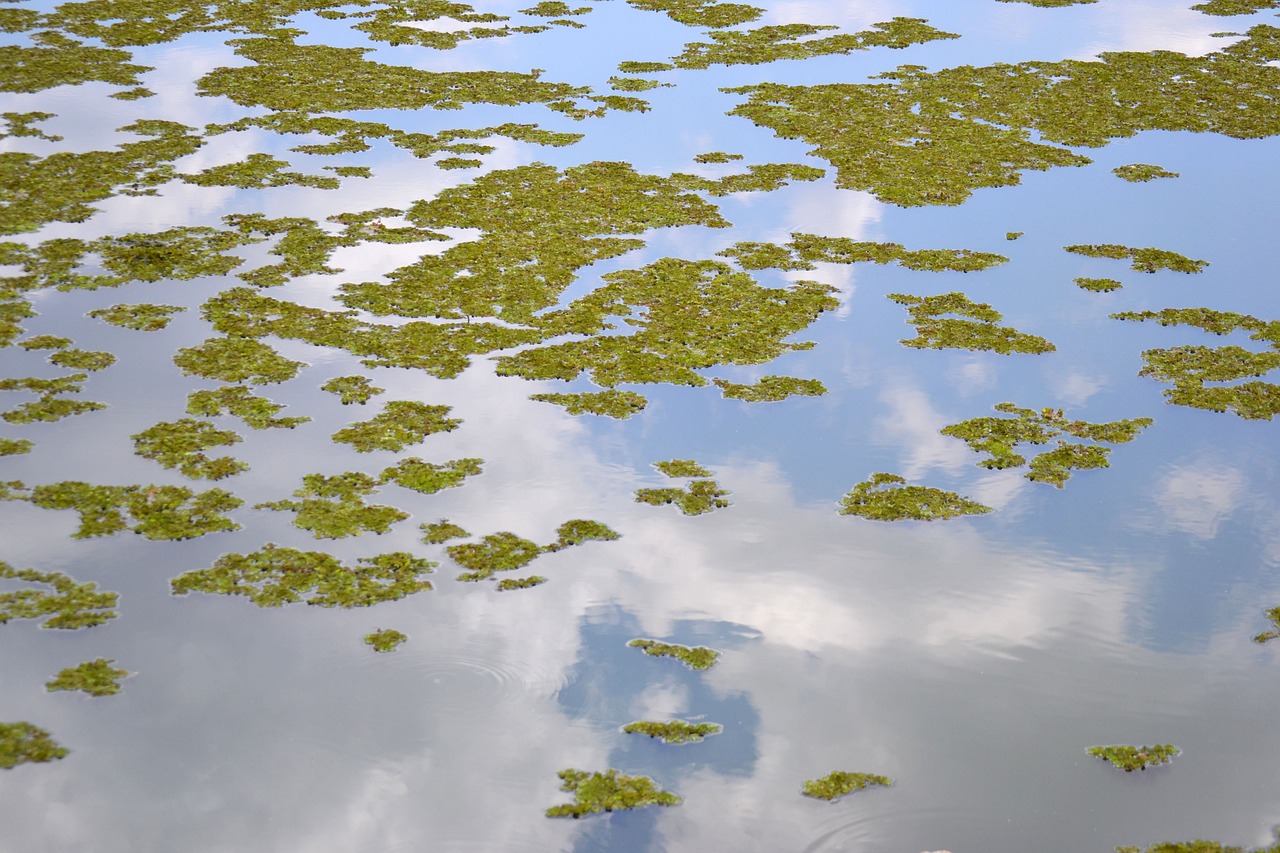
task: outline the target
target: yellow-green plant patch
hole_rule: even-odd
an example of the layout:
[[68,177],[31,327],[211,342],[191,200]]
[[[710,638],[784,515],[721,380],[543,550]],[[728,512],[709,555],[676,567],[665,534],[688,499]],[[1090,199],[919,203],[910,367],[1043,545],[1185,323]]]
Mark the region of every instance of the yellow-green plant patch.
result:
[[157,331],[165,329],[174,315],[187,309],[177,306],[147,303],[129,305],[119,304],[107,308],[91,310],[86,315],[119,327],[141,331]]
[[840,514],[857,516],[879,521],[913,520],[930,521],[991,512],[991,508],[952,492],[924,486],[910,485],[900,476],[882,472],[873,474],[868,480],[857,485],[841,499]]
[[80,691],[95,696],[113,695],[121,691],[119,681],[131,674],[126,670],[113,667],[114,659],[97,658],[93,661],[82,663],[74,667],[61,670],[54,679],[46,683],[46,689],[51,692],[56,691]]
[[79,583],[61,572],[41,572],[31,569],[18,570],[0,560],[0,578],[25,583],[24,588],[0,590],[0,625],[14,619],[44,619],[41,628],[75,629],[100,625],[118,616],[114,609],[119,599],[116,592],[100,592],[94,582]]
[[452,431],[461,424],[462,420],[447,418],[450,406],[440,405],[430,405],[414,401],[390,401],[386,405],[383,412],[368,421],[357,422],[333,434],[332,438],[335,442],[351,444],[358,452],[371,452],[377,450],[399,451],[410,445],[421,443],[428,436],[435,433]]
[[818,779],[804,781],[801,792],[806,796],[832,801],[842,796],[874,786],[888,786],[892,784],[892,780],[885,776],[858,772],[835,771]]
[[562,406],[570,415],[592,414],[621,419],[626,419],[643,410],[647,405],[647,400],[643,395],[633,392],[610,389],[600,392],[558,393],[547,393],[530,395],[530,399],[546,402]]
[[30,762],[46,762],[63,758],[69,751],[55,742],[45,730],[26,722],[0,723],[0,769],[11,769],[20,764]]
[[391,629],[379,629],[364,636],[364,642],[377,652],[386,653],[394,651],[408,639],[407,635],[397,630]]
[[281,500],[257,504],[254,508],[296,512],[293,525],[311,532],[317,538],[340,538],[362,535],[366,530],[379,534],[387,532],[391,525],[408,517],[407,513],[390,506],[365,504],[364,498],[378,491],[379,480],[358,471],[334,475],[309,474],[303,476],[303,486],[292,494],[300,500]]
[[669,806],[677,805],[682,801],[678,795],[660,789],[650,777],[620,775],[616,769],[610,769],[603,773],[582,771],[570,768],[559,772],[559,777],[564,781],[560,789],[574,794],[574,802],[550,807],[546,813],[548,817],[572,817],[576,819],[590,814],[634,809],[652,805]]
[[651,738],[657,738],[671,744],[681,744],[701,742],[707,736],[718,734],[724,729],[722,725],[714,723],[692,723],[681,719],[667,722],[647,721],[636,721],[623,726],[623,732],[646,735]]
[[218,480],[248,470],[247,463],[228,457],[211,458],[203,452],[213,447],[230,446],[243,440],[233,431],[218,429],[207,421],[183,418],[174,422],[161,422],[139,433],[132,435],[137,455],[153,460],[167,468],[177,468],[183,474],[194,479]]
[[744,400],[748,402],[779,402],[793,396],[820,396],[828,392],[826,388],[819,380],[769,375],[762,377],[753,384],[737,384],[718,378],[711,381],[720,388],[725,398]]
[[1015,353],[1041,354],[1055,351],[1056,347],[1043,337],[1020,332],[1015,329],[997,325],[1004,316],[987,304],[974,302],[962,293],[953,292],[942,295],[922,297],[905,294],[888,294],[889,299],[905,306],[917,331],[917,337],[900,341],[907,347],[941,349],[950,348],[991,351],[1004,355]]
[[1116,767],[1128,772],[1135,770],[1144,770],[1148,767],[1168,763],[1182,751],[1170,744],[1158,744],[1153,746],[1129,746],[1125,745],[1095,746],[1086,749],[1087,754],[1104,759]]
[[669,657],[677,659],[694,670],[707,670],[716,663],[720,654],[717,650],[701,646],[695,647],[666,643],[652,639],[638,638],[628,642],[628,646],[642,649],[646,655],[658,657]]

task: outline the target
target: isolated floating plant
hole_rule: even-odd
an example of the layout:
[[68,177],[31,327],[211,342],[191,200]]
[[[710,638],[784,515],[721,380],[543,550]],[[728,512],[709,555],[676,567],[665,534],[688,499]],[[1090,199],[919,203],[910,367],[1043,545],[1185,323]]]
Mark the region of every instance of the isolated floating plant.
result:
[[1112,172],[1118,177],[1129,182],[1144,182],[1161,178],[1173,178],[1180,177],[1179,173],[1170,171],[1156,165],[1148,164],[1130,164],[1113,168]]
[[628,646],[642,649],[647,655],[659,657],[671,657],[681,661],[691,668],[697,670],[707,670],[717,662],[720,653],[708,647],[691,647],[675,644],[671,644],[651,639],[637,638],[628,642]]
[[454,460],[440,464],[429,463],[415,457],[410,457],[383,471],[378,481],[382,484],[393,482],[398,485],[425,494],[432,494],[446,488],[461,486],[467,477],[482,473],[481,465],[484,460],[477,458],[466,458]]
[[153,460],[167,468],[178,468],[183,475],[196,479],[218,480],[248,470],[248,464],[228,456],[211,458],[202,452],[213,447],[228,446],[242,441],[241,437],[233,431],[218,429],[206,421],[183,418],[175,422],[161,422],[139,433],[132,435],[137,455]]
[[394,629],[379,629],[364,636],[364,642],[377,652],[384,653],[391,652],[408,639],[407,635]]
[[588,814],[633,809],[653,805],[670,806],[680,804],[680,796],[661,790],[651,778],[640,776],[621,776],[616,769],[610,769],[603,773],[582,771],[570,768],[559,772],[559,777],[564,781],[560,789],[574,794],[574,802],[551,807],[546,811],[547,817],[572,817],[576,819]]
[[499,580],[496,586],[497,591],[509,591],[529,588],[540,585],[547,582],[547,578],[537,575],[532,575],[528,577],[513,579],[503,579]]
[[1147,273],[1154,273],[1159,270],[1165,269],[1188,274],[1199,273],[1209,265],[1208,261],[1192,259],[1175,252],[1153,248],[1136,248],[1115,244],[1096,244],[1092,245],[1073,245],[1064,247],[1066,251],[1088,257],[1118,259],[1116,260],[1130,259],[1132,270]]
[[334,377],[320,386],[322,390],[339,395],[341,401],[343,405],[356,404],[364,405],[373,397],[384,392],[386,390],[373,385],[366,377],[356,375],[352,376]]
[[29,453],[34,446],[32,441],[25,439],[12,439],[0,437],[0,457],[4,456],[17,455]]
[[892,784],[892,780],[885,776],[856,772],[834,771],[826,776],[813,780],[806,780],[803,784],[802,793],[807,796],[823,799],[830,801],[842,796],[874,786],[888,786]]
[[432,589],[431,583],[419,577],[431,572],[436,564],[404,552],[396,552],[358,559],[355,566],[347,566],[331,555],[320,552],[302,551],[269,543],[258,551],[243,555],[232,552],[219,557],[212,567],[187,572],[170,581],[173,593],[180,596],[193,592],[245,596],[260,607],[274,607],[304,601],[311,605],[346,608],[371,605],[400,599],[414,593]]
[[752,384],[736,384],[723,379],[712,379],[713,383],[722,389],[724,398],[738,399],[750,402],[778,402],[793,396],[821,396],[827,392],[826,387],[817,380],[778,376],[764,376]]
[[1077,277],[1074,282],[1079,288],[1099,292],[1109,292],[1122,288],[1122,283],[1118,280],[1106,278],[1099,278]]
[[278,418],[274,416],[285,407],[255,393],[242,385],[227,385],[217,389],[194,391],[188,397],[187,410],[188,414],[212,417],[228,414],[243,420],[246,425],[254,429],[281,428],[291,429],[312,419],[306,416]]
[[119,304],[106,308],[89,311],[86,316],[102,320],[114,326],[141,331],[157,331],[165,329],[174,315],[187,309],[177,306],[146,303],[139,304]]
[[710,477],[713,473],[694,460],[678,459],[653,463],[653,467],[666,476],[676,478]]
[[76,370],[98,371],[106,368],[115,363],[116,358],[112,353],[103,351],[88,351],[76,348],[64,348],[50,355],[48,361],[60,367]]
[[410,445],[421,443],[429,435],[439,432],[448,432],[458,427],[463,421],[446,417],[450,410],[448,405],[430,405],[414,401],[390,401],[386,405],[383,412],[368,421],[357,422],[334,433],[332,437],[335,442],[351,444],[358,452],[371,452],[377,450],[399,451]]
[[866,481],[857,485],[841,499],[840,514],[858,516],[877,521],[911,520],[933,521],[965,515],[990,513],[993,509],[954,493],[931,487],[908,485],[903,477],[887,473],[875,473]]
[[[1164,842],[1153,844],[1145,849],[1146,853],[1280,853],[1280,842],[1264,848],[1258,848],[1251,850],[1235,846],[1228,846],[1220,843],[1201,839],[1189,842]],[[1115,848],[1116,853],[1144,853],[1143,849],[1138,846],[1119,846]]]
[[692,723],[681,720],[669,721],[671,722],[637,721],[623,726],[623,732],[646,735],[652,738],[658,738],[669,744],[681,744],[699,742],[708,736],[718,734],[724,729],[722,725],[714,723]]
[[311,531],[316,538],[341,538],[361,535],[368,530],[378,534],[386,533],[391,525],[408,517],[407,513],[390,506],[365,504],[363,498],[377,492],[380,481],[359,471],[335,475],[309,474],[303,476],[303,486],[292,494],[301,500],[282,500],[257,504],[254,508],[296,512],[294,526]]
[[432,523],[421,523],[420,528],[423,532],[422,541],[427,544],[439,544],[453,539],[469,537],[471,534],[463,528],[450,522],[446,518]]
[[693,480],[683,488],[642,488],[636,490],[636,501],[657,506],[675,504],[683,514],[692,516],[708,513],[720,508],[728,507],[732,503],[725,498],[730,492],[721,488],[715,480]]
[[1250,14],[1263,9],[1277,8],[1279,0],[1207,0],[1190,7],[1207,15],[1224,16],[1230,16]]
[[113,667],[114,660],[98,658],[93,661],[82,663],[74,667],[61,670],[54,679],[46,683],[46,690],[51,691],[63,691],[78,690],[94,696],[105,696],[120,693],[119,681],[129,675],[129,671]]
[[68,754],[68,750],[57,744],[45,730],[26,722],[4,723],[0,721],[0,769],[11,769],[19,764],[30,762],[46,762],[62,758]]
[[[559,527],[556,541],[544,546],[506,531],[486,535],[477,543],[465,543],[449,546],[447,552],[454,561],[468,570],[456,578],[461,581],[477,581],[491,578],[496,572],[511,571],[522,568],[544,553],[554,552],[589,541],[607,541],[619,538],[618,534],[600,522],[579,519],[566,522]],[[436,541],[445,541],[441,536],[449,534],[448,538],[453,538],[453,526],[443,522],[438,525],[423,525],[430,538]]]
[[1273,629],[1259,634],[1253,638],[1254,642],[1261,644],[1280,637],[1280,606],[1267,611],[1265,615],[1273,624]]
[[1160,745],[1139,747],[1123,745],[1103,746],[1094,746],[1086,749],[1087,754],[1104,759],[1116,767],[1128,772],[1135,770],[1144,770],[1148,767],[1167,763],[1181,751],[1172,745]]
[[198,346],[179,349],[172,360],[184,373],[231,383],[246,382],[257,384],[284,382],[294,377],[305,364],[282,357],[269,346],[255,339],[222,337],[210,339]]
[[889,299],[907,307],[911,320],[917,331],[917,337],[900,341],[907,347],[940,349],[949,348],[990,351],[1004,355],[1015,353],[1041,354],[1055,351],[1056,347],[1044,338],[997,325],[1004,316],[985,303],[975,303],[962,293],[952,292],[944,295],[923,297],[901,294],[888,294]]
[[647,405],[647,400],[643,395],[633,392],[610,389],[599,392],[559,393],[547,393],[530,395],[530,399],[546,402],[562,406],[570,415],[592,414],[610,417],[617,419],[626,419],[643,410]]
[[12,619],[45,619],[41,628],[75,629],[100,625],[118,616],[114,609],[119,599],[116,592],[99,592],[94,582],[79,583],[59,572],[41,572],[31,569],[17,570],[0,560],[0,578],[24,582],[30,586],[14,590],[0,590],[0,625]]

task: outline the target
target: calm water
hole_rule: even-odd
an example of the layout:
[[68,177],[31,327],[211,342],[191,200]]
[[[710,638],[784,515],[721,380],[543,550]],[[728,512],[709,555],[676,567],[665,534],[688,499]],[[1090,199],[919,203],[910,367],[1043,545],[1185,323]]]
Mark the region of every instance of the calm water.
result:
[[[643,247],[584,268],[559,298],[562,305],[598,289],[603,275],[669,257],[704,261],[737,241],[786,242],[789,232],[1001,253],[1009,263],[970,274],[860,264],[753,273],[764,287],[812,278],[834,286],[840,304],[794,338],[816,344],[761,365],[722,365],[699,373],[745,384],[770,373],[821,380],[828,393],[761,404],[722,398],[717,388],[623,383],[650,401],[630,420],[572,415],[529,394],[597,390],[585,376],[570,383],[499,376],[485,354],[453,380],[397,368],[366,368],[347,350],[267,337],[281,354],[307,364],[293,380],[256,389],[311,421],[294,429],[253,430],[229,416],[214,421],[245,439],[227,450],[251,469],[219,483],[195,482],[134,454],[131,434],[185,416],[187,393],[219,383],[181,374],[170,356],[215,334],[198,306],[241,281],[228,274],[65,292],[36,289],[25,335],[56,334],[118,358],[78,395],[110,407],[48,424],[4,425],[3,436],[34,441],[32,452],[0,459],[3,480],[224,487],[246,502],[230,515],[242,529],[170,543],[128,534],[76,540],[76,516],[17,501],[0,504],[4,562],[67,574],[120,593],[119,618],[92,630],[56,631],[19,618],[0,627],[0,720],[36,723],[71,751],[63,760],[0,771],[0,851],[973,851],[1093,851],[1205,837],[1245,847],[1269,844],[1280,821],[1279,643],[1255,644],[1280,596],[1280,450],[1274,422],[1165,404],[1162,383],[1138,375],[1143,350],[1187,344],[1259,346],[1239,331],[1225,341],[1192,328],[1117,322],[1111,312],[1200,306],[1280,320],[1277,140],[1152,130],[1085,150],[1091,165],[1023,173],[1021,185],[980,189],[962,206],[900,208],[835,184],[835,170],[805,144],[726,113],[746,99],[722,86],[858,82],[907,62],[929,68],[1094,58],[1103,50],[1213,52],[1276,13],[1212,18],[1173,0],[1112,0],[1064,9],[980,0],[762,3],[761,25],[804,21],[856,32],[897,15],[919,17],[962,38],[802,60],[644,74],[676,85],[638,93],[653,109],[575,121],[539,105],[359,111],[347,115],[421,133],[521,122],[586,136],[558,149],[499,138],[479,169],[447,170],[376,139],[368,151],[325,157],[288,149],[324,139],[253,130],[216,136],[174,165],[183,174],[269,152],[309,175],[330,164],[372,167],[335,190],[165,185],[156,197],[112,196],[82,223],[55,221],[9,239],[25,244],[212,224],[233,213],[312,217],[411,204],[499,169],[621,160],[648,174],[730,175],[746,164],[799,163],[827,169],[824,179],[712,199],[732,228],[689,226],[645,231]],[[707,31],[613,0],[584,3],[583,27],[468,41],[449,51],[372,42],[345,21],[298,13],[299,44],[377,47],[366,58],[433,71],[546,69],[542,79],[607,90],[618,61],[673,57]],[[4,95],[4,112],[53,112],[40,127],[64,140],[0,139],[4,151],[106,150],[139,137],[110,130],[145,117],[200,127],[268,111],[196,94],[196,81],[215,67],[249,65],[219,33],[193,33],[171,42],[129,48],[153,97],[121,102],[103,82]],[[369,608],[257,607],[242,597],[170,594],[170,578],[271,542],[353,559],[402,549],[438,561],[433,590]],[[1078,471],[1062,490],[1025,479],[1025,469],[985,470],[965,443],[938,432],[1006,400],[1095,422],[1151,416],[1155,424],[1111,453],[1109,470]],[[383,534],[322,541],[255,503],[286,498],[308,473],[378,472],[410,455],[433,462],[482,457],[484,473],[430,496],[388,484],[368,500],[412,514]],[[444,518],[479,536],[503,530],[546,544],[567,519],[601,520],[622,536],[546,555],[529,567],[548,583],[499,595],[490,582],[460,583],[443,546],[423,544],[417,524]],[[888,293],[931,295],[960,290],[1058,347],[1046,356],[904,348],[913,330]],[[840,497],[879,470],[989,504],[991,514],[944,521],[882,523],[838,514]],[[555,774],[569,767],[649,776],[684,799],[680,806],[551,821],[544,810],[569,799]],[[398,452],[360,453],[328,437],[390,399],[449,405],[463,426]],[[452,243],[369,244],[337,249],[333,274],[306,274],[264,295],[336,311],[339,284],[372,280]],[[671,485],[651,463],[696,458],[731,495],[732,506],[696,517],[634,501],[635,489]],[[1132,273],[1125,262],[1064,253],[1077,242],[1161,247],[1212,263],[1199,275]],[[132,672],[119,695],[101,698],[44,689],[56,671],[100,656]],[[1183,749],[1171,765],[1127,775],[1084,753],[1089,745],[1157,743]],[[164,331],[143,333],[85,317],[91,309],[141,301],[187,306]],[[828,803],[801,796],[801,783],[838,769],[888,775],[895,783]],[[723,734],[673,747],[620,731],[634,719],[720,722]],[[626,647],[637,636],[717,648],[722,659],[704,673]],[[45,350],[0,350],[4,377],[61,376]],[[321,383],[357,373],[387,391],[364,406],[343,406]],[[1128,184],[1110,171],[1125,163],[1156,163],[1181,177]],[[379,627],[409,635],[395,653],[375,654],[360,638]],[[1076,276],[1116,277],[1124,289],[1094,294],[1071,283]],[[742,163],[698,165],[693,156],[710,150],[744,154]],[[275,261],[264,244],[240,250],[250,268]],[[504,0],[476,7],[537,24]]]

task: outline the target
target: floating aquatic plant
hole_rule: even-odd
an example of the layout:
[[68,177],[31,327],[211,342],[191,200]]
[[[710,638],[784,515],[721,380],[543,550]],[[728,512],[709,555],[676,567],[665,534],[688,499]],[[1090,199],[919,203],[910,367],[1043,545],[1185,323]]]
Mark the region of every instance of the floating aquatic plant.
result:
[[109,367],[117,360],[113,353],[102,351],[88,351],[76,348],[65,348],[49,356],[49,361],[57,366],[77,370],[97,371]]
[[41,572],[31,569],[17,570],[0,560],[0,578],[23,582],[29,586],[15,590],[0,591],[0,625],[16,618],[45,619],[41,628],[75,629],[100,625],[117,616],[114,610],[118,600],[118,594],[114,592],[99,592],[94,582],[80,583],[60,572]]
[[243,385],[228,385],[217,389],[195,391],[188,396],[187,413],[212,418],[226,413],[239,418],[250,427],[256,429],[279,428],[293,428],[298,425],[310,421],[309,416],[278,418],[274,416],[285,407],[261,396],[256,395]]
[[408,517],[407,513],[390,506],[366,504],[362,498],[377,492],[377,486],[381,481],[361,472],[347,472],[336,475],[309,474],[303,476],[303,487],[293,493],[298,500],[283,500],[256,504],[255,508],[296,512],[294,526],[311,531],[316,538],[341,538],[361,535],[365,532],[385,533],[391,525]]
[[320,389],[339,395],[342,405],[357,404],[364,405],[374,396],[382,393],[386,390],[373,385],[365,376],[344,376],[332,378],[322,385]]
[[778,402],[793,396],[821,396],[827,392],[826,387],[818,380],[778,376],[763,376],[754,384],[736,384],[723,379],[712,379],[713,383],[722,389],[724,398],[738,399],[750,402]]
[[240,526],[224,515],[244,504],[242,500],[219,488],[197,493],[186,487],[159,485],[101,486],[79,481],[64,481],[58,483],[34,486],[25,498],[35,505],[50,509],[73,509],[80,515],[80,525],[72,538],[88,538],[132,530],[149,539],[178,540],[202,536],[210,533],[237,530]]
[[410,457],[383,471],[378,482],[383,483],[393,482],[403,487],[425,494],[432,494],[445,488],[461,486],[467,477],[480,474],[483,460],[478,458],[468,458],[453,460],[441,464],[429,463],[415,457]]
[[889,786],[893,781],[886,776],[856,772],[834,771],[828,775],[818,779],[805,781],[802,790],[803,795],[830,801],[847,794],[865,789],[871,786]]
[[1122,288],[1122,283],[1116,279],[1102,278],[1076,277],[1073,282],[1080,288],[1096,292],[1109,292]]
[[0,413],[0,417],[12,424],[25,424],[37,422],[55,422],[61,419],[107,408],[106,404],[91,401],[73,400],[51,394],[44,394],[38,400],[26,402],[11,410]]
[[532,575],[528,577],[513,579],[503,579],[498,582],[496,586],[497,591],[508,591],[529,588],[545,583],[548,579],[538,575]]
[[954,493],[931,487],[908,485],[903,477],[886,473],[875,473],[866,481],[857,485],[841,499],[840,515],[855,515],[878,521],[911,520],[930,521],[991,512],[991,508]]
[[543,548],[535,543],[506,531],[485,535],[479,543],[468,543],[448,546],[449,557],[469,571],[458,576],[458,580],[475,581],[491,578],[496,571],[509,571],[525,567],[543,552]]
[[172,360],[184,373],[231,383],[247,382],[257,384],[284,382],[294,377],[305,364],[282,357],[269,346],[253,338],[211,338],[199,346],[179,349]]
[[423,532],[422,541],[427,544],[439,544],[453,539],[469,537],[471,534],[463,528],[450,522],[445,518],[437,522],[427,523],[421,523],[420,528]]
[[233,431],[218,429],[206,421],[183,418],[174,422],[161,422],[139,433],[132,435],[137,455],[153,460],[167,468],[178,468],[182,474],[191,478],[217,480],[248,470],[247,463],[228,457],[209,458],[203,451],[213,447],[228,446],[242,441],[241,437]]
[[707,27],[729,27],[755,20],[763,13],[763,9],[745,4],[722,2],[715,0],[627,0],[630,5],[639,9],[664,13],[673,20],[688,26]]
[[1091,244],[1064,246],[1066,251],[1090,257],[1117,259],[1131,259],[1131,269],[1151,274],[1162,269],[1167,269],[1188,274],[1199,273],[1209,265],[1208,261],[1192,259],[1175,252],[1153,248],[1136,248],[1115,244]]
[[721,653],[708,647],[690,647],[682,645],[666,643],[652,639],[638,638],[628,642],[628,646],[642,649],[647,655],[661,657],[673,657],[695,670],[703,670],[708,669],[715,664]]
[[34,446],[34,443],[26,439],[12,439],[0,437],[0,456],[20,455],[21,454],[29,453]]
[[1273,624],[1273,629],[1259,634],[1253,638],[1254,642],[1261,644],[1280,637],[1280,606],[1267,611],[1265,615]]
[[1190,7],[1207,15],[1224,16],[1230,16],[1251,14],[1260,10],[1277,7],[1277,0],[1207,0]]
[[384,653],[391,652],[408,639],[407,635],[394,629],[379,629],[364,636],[364,642],[377,652]]
[[660,789],[650,777],[619,775],[617,770],[611,769],[603,773],[582,771],[570,768],[559,772],[559,777],[564,781],[560,789],[574,794],[574,802],[563,804],[549,808],[546,813],[548,817],[572,817],[576,819],[588,814],[640,808],[651,805],[671,806],[680,804],[681,797]]
[[666,722],[646,721],[636,721],[623,726],[623,732],[647,735],[651,738],[661,738],[665,743],[680,744],[700,742],[707,736],[718,734],[724,729],[722,725],[714,723],[692,723],[680,720]]
[[20,764],[30,762],[46,762],[63,758],[69,750],[57,744],[45,730],[26,722],[4,723],[0,722],[0,768],[10,769]]
[[647,399],[642,395],[634,392],[609,389],[600,392],[560,393],[547,393],[530,395],[530,399],[546,402],[562,406],[570,415],[592,414],[610,417],[617,419],[626,419],[643,410],[647,405]]
[[311,605],[349,608],[396,600],[433,587],[421,575],[431,572],[436,564],[404,552],[396,552],[358,559],[355,566],[345,565],[332,555],[320,552],[302,551],[269,543],[260,550],[247,554],[230,553],[219,557],[212,567],[187,572],[170,581],[173,594],[183,595],[193,592],[245,596],[260,607],[274,607],[304,601]]
[[1180,749],[1168,744],[1142,747],[1121,745],[1087,747],[1086,752],[1090,755],[1104,759],[1116,767],[1128,772],[1135,770],[1144,770],[1148,767],[1167,763],[1180,753]]
[[697,155],[693,158],[695,162],[702,164],[721,163],[726,163],[744,159],[743,155],[739,154],[716,151],[704,153]]
[[351,444],[358,452],[371,452],[377,450],[399,451],[410,445],[420,443],[429,435],[439,432],[448,432],[458,427],[463,421],[446,417],[451,407],[443,405],[430,405],[415,401],[390,401],[386,405],[383,412],[369,420],[355,423],[336,432],[332,437],[335,442]]
[[178,306],[147,303],[129,305],[119,304],[107,308],[91,310],[87,316],[103,320],[115,326],[141,331],[157,331],[165,329],[172,318],[171,315],[187,310]]
[[48,691],[78,690],[94,696],[105,696],[120,693],[119,681],[129,675],[129,671],[113,667],[114,659],[97,658],[93,661],[82,663],[74,667],[61,670],[54,679],[45,684]]
[[1161,178],[1173,178],[1180,177],[1179,173],[1167,170],[1159,166],[1150,164],[1127,164],[1112,169],[1113,174],[1122,179],[1131,182],[1144,182]]
[[294,185],[325,189],[337,189],[341,182],[336,178],[310,175],[287,171],[288,163],[264,153],[252,153],[243,161],[211,167],[193,175],[181,175],[182,180],[188,183],[206,187],[225,186],[246,189],[258,189]]
[[716,481],[708,479],[691,481],[682,488],[642,488],[636,490],[636,501],[656,506],[674,504],[686,515],[700,515],[728,506],[732,503],[724,498],[731,493],[721,488]]
[[[1228,846],[1208,840],[1199,839],[1191,842],[1165,842],[1153,844],[1145,849],[1146,853],[1280,853],[1280,842],[1270,846],[1249,851],[1244,848],[1233,846]],[[1140,846],[1120,846],[1115,848],[1116,853],[1144,853]]]
[[[1020,332],[1013,328],[996,325],[1004,316],[985,303],[975,303],[962,293],[952,292],[943,295],[922,297],[905,294],[888,294],[888,298],[907,307],[911,320],[917,331],[917,337],[900,341],[907,347],[940,349],[949,348],[992,351],[1002,354],[1019,353],[1041,354],[1055,351],[1056,347],[1043,337]],[[960,318],[947,316],[954,314]]]
[[674,459],[667,461],[653,463],[655,468],[668,477],[679,478],[710,477],[713,473],[694,460],[682,459]]

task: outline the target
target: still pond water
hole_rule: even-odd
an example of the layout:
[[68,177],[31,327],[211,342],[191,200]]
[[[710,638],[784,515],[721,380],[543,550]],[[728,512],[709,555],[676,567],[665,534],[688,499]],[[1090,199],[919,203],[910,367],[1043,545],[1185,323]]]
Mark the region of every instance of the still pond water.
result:
[[[1274,2],[911,0],[718,4],[688,0],[436,3],[306,0],[264,3],[6,3],[3,22],[4,382],[0,702],[8,769],[0,769],[0,851],[954,851],[1099,851],[1205,839],[1249,849],[1272,844],[1280,816],[1280,641],[1264,642],[1280,625],[1279,353],[1280,27]],[[568,769],[648,778],[680,803],[552,819]],[[63,577],[113,593],[78,629],[42,626],[66,601],[32,597]],[[113,695],[46,689],[57,673],[102,658],[128,673]],[[1085,752],[1090,746],[1163,744],[1180,751],[1169,763],[1128,774]],[[673,745],[622,729],[635,721],[718,725],[703,741]],[[836,770],[892,779],[826,802],[801,789]],[[720,652],[705,670],[627,644],[641,638]],[[382,628],[408,638],[382,653],[363,640]],[[63,747],[36,754],[22,721]]]

